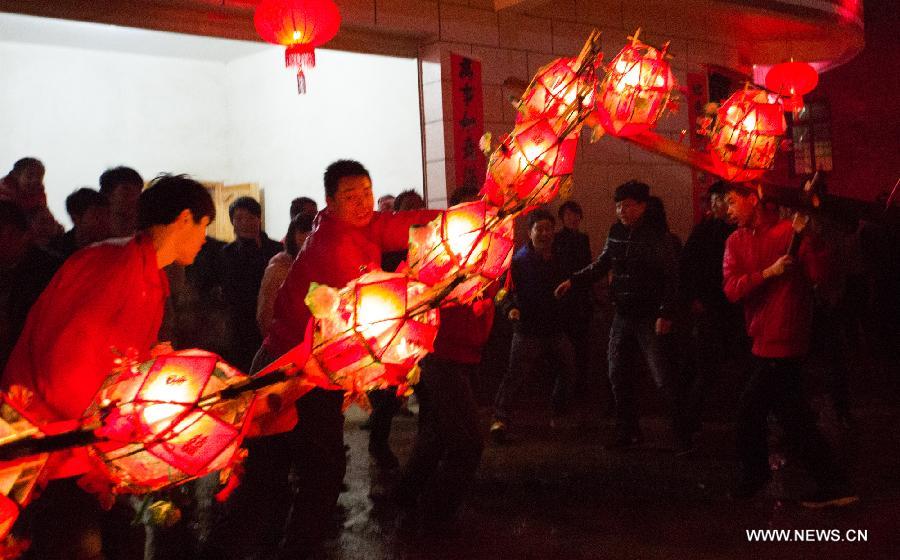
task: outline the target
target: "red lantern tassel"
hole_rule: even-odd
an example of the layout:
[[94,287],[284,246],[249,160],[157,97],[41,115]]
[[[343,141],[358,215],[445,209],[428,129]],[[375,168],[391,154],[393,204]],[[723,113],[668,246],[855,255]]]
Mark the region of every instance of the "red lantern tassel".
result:
[[285,61],[286,67],[298,69],[297,76],[297,80],[298,94],[306,94],[306,81],[304,71],[305,68],[311,68],[315,67],[315,53],[313,48],[307,44],[290,45],[285,52]]
[[305,75],[302,68],[298,70],[297,77],[297,84],[298,94],[306,94],[306,82]]

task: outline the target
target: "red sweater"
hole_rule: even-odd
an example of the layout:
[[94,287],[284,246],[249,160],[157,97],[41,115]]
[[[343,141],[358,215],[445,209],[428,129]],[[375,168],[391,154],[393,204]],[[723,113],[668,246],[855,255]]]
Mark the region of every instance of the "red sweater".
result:
[[425,224],[438,215],[439,211],[429,210],[389,213],[375,212],[372,220],[368,226],[361,228],[354,227],[331,216],[326,209],[317,216],[315,229],[308,238],[276,296],[272,322],[264,345],[268,353],[274,358],[281,356],[303,341],[311,314],[304,301],[312,281],[339,289],[361,274],[361,266],[373,270],[379,269],[383,252],[402,250],[408,247],[408,229],[415,224]]
[[805,239],[800,248],[797,263],[781,276],[764,279],[761,272],[787,252],[793,230],[789,221],[784,220],[752,228],[740,228],[727,239],[723,263],[724,291],[730,301],[743,303],[747,331],[753,340],[752,354],[767,358],[787,358],[804,356],[808,351],[812,313],[812,286],[823,279],[826,267],[824,253],[812,251],[809,239]]
[[169,288],[166,274],[158,268],[156,252],[149,237],[140,235],[133,238],[122,238],[96,244],[77,252],[65,262],[30,311],[27,321],[3,374],[2,387],[7,390],[14,385],[22,386],[34,392],[34,401],[25,413],[36,420],[55,421],[79,419],[91,403],[102,384],[112,372],[117,353],[133,352],[138,359],[146,359],[157,337]]
[[494,317],[493,299],[489,296],[467,305],[441,308],[440,312],[441,324],[434,345],[434,356],[444,359],[466,364],[478,364],[481,360],[482,350],[490,335]]

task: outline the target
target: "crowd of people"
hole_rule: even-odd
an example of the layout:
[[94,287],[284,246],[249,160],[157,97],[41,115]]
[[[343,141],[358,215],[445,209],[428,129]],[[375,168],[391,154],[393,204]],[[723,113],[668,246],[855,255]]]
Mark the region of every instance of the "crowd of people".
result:
[[[561,204],[556,215],[543,208],[526,214],[527,239],[514,254],[508,277],[470,305],[444,308],[434,350],[420,365],[418,433],[410,456],[402,466],[390,447],[391,420],[403,403],[392,388],[371,392],[370,453],[377,468],[398,473],[392,496],[403,522],[425,532],[452,525],[478,469],[486,433],[501,447],[512,432],[521,389],[546,357],[555,373],[549,424],[553,428],[565,419],[576,395],[600,378],[591,371],[606,369],[614,406],[615,428],[606,447],[612,451],[642,444],[637,389],[643,360],[671,419],[671,450],[681,457],[695,450],[707,396],[727,361],[749,364],[735,419],[739,475],[731,495],[738,500],[758,494],[769,480],[767,422],[773,414],[818,488],[803,504],[812,507],[843,506],[858,500],[847,476],[835,462],[801,390],[802,364],[818,340],[829,353],[828,389],[840,421],[852,423],[846,368],[840,350],[842,341],[861,332],[850,323],[884,286],[865,266],[866,240],[872,228],[840,228],[823,217],[795,211],[793,221],[781,217],[784,210],[756,186],[718,182],[707,193],[707,214],[684,243],[669,229],[664,206],[646,183],[631,180],[615,188],[615,219],[599,255],[593,259],[588,236],[580,231],[583,209],[572,199]],[[3,390],[27,395],[28,415],[43,421],[80,419],[119,356],[147,357],[157,343],[214,351],[243,371],[254,374],[305,340],[310,312],[304,300],[312,283],[341,287],[367,269],[394,270],[405,260],[409,228],[437,217],[414,190],[374,200],[370,174],[359,161],[337,160],[324,173],[325,210],[305,196],[293,200],[288,231],[282,242],[270,239],[262,227],[262,207],[253,197],[239,197],[227,209],[236,239],[228,244],[205,235],[217,211],[204,186],[185,175],[161,175],[148,184],[130,167],[110,168],[99,177],[99,189],[78,188],[65,201],[73,227],[65,232],[49,211],[43,186],[44,165],[36,158],[22,158],[0,182],[0,367]],[[208,499],[218,477],[197,483],[194,503],[208,522],[196,531],[200,558],[307,557],[327,536],[346,470],[342,391],[315,389],[276,412],[273,433],[247,440],[240,485],[220,507]],[[41,499],[23,515],[16,530],[32,536],[31,558],[113,556],[122,545],[121,503],[105,514],[76,482],[88,459],[76,450],[54,459],[57,472],[71,475],[50,482]],[[470,377],[494,326],[495,318],[513,322],[508,364],[494,400],[490,425],[484,425]],[[612,310],[606,368],[591,361],[597,283],[607,284]],[[478,190],[459,188],[447,204],[477,200]],[[165,545],[155,529],[147,529],[159,556]],[[896,333],[896,324],[879,324],[881,335]]]

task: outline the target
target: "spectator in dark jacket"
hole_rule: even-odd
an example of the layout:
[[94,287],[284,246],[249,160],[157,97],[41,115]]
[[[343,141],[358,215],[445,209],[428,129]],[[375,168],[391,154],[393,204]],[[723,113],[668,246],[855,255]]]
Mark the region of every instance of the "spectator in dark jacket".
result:
[[50,247],[64,258],[68,258],[76,251],[92,243],[104,240],[111,236],[111,223],[109,203],[105,195],[91,188],[84,187],[76,190],[66,198],[66,209],[73,223],[73,227],[60,237],[51,242]]
[[[590,286],[585,286],[569,292],[560,302],[567,319],[564,323],[564,329],[574,348],[576,364],[575,392],[580,393],[586,384],[590,368],[590,336],[593,313],[593,305]],[[559,206],[558,217],[562,226],[554,237],[553,246],[554,257],[559,261],[563,270],[567,276],[575,273],[590,264],[592,257],[589,237],[578,229],[584,215],[581,206],[572,199]]]
[[642,439],[634,393],[635,381],[634,357],[630,351],[636,342],[646,359],[654,380],[666,400],[672,416],[677,448],[685,449],[691,446],[676,404],[677,385],[672,367],[665,355],[661,337],[671,331],[677,297],[677,267],[671,242],[659,229],[643,220],[649,197],[649,185],[635,181],[630,181],[619,186],[615,193],[616,210],[619,221],[611,227],[603,252],[593,263],[558,286],[556,293],[560,298],[574,287],[589,285],[612,272],[610,291],[615,309],[610,335],[608,355],[609,377],[615,400],[617,423],[615,436],[609,447],[626,447],[636,444]]
[[62,263],[57,256],[33,244],[26,214],[18,205],[12,202],[0,200],[0,371],[1,373],[21,333],[30,309]]
[[722,264],[726,240],[736,227],[727,220],[727,205],[725,201],[727,185],[720,180],[709,187],[708,192],[709,212],[702,222],[694,227],[684,247],[679,264],[680,284],[682,296],[690,311],[690,350],[686,370],[685,410],[690,429],[695,432],[700,430],[703,402],[711,384],[722,374],[721,369],[729,352],[737,345],[742,346],[744,336],[738,308],[728,301],[722,289]]
[[235,366],[248,372],[254,356],[262,341],[256,320],[257,299],[264,271],[272,257],[282,251],[282,245],[268,237],[261,228],[262,206],[252,197],[239,197],[229,207],[229,217],[234,227],[236,239],[223,248],[224,279],[223,284],[225,301],[229,311],[229,328],[231,339],[228,351],[224,357]]
[[510,272],[512,276],[512,288],[504,303],[505,315],[514,322],[514,331],[510,352],[509,366],[496,396],[494,410],[494,420],[490,428],[492,438],[499,442],[504,439],[518,393],[525,379],[531,378],[540,357],[545,352],[552,352],[558,361],[559,369],[552,396],[553,418],[551,426],[567,409],[574,372],[574,350],[563,329],[566,318],[561,307],[554,297],[554,288],[566,275],[559,261],[554,258],[552,250],[554,219],[546,210],[536,210],[528,215],[529,241],[513,257]]

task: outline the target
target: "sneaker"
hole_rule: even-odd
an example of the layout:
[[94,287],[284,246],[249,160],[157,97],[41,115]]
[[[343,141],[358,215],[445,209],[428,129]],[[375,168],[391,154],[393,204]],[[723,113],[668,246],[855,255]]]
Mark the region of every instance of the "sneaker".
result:
[[397,458],[389,448],[379,447],[369,447],[369,454],[378,468],[383,471],[391,471],[399,468],[399,461]]
[[506,423],[501,420],[494,420],[490,428],[490,436],[493,442],[500,444],[504,442],[506,438],[507,427]]
[[641,443],[643,439],[640,433],[619,433],[609,442],[604,447],[607,449],[626,449],[637,445]]
[[729,497],[733,500],[748,500],[757,496],[767,485],[769,481],[768,477],[763,479],[753,480],[742,480],[735,485],[729,493]]
[[844,507],[852,505],[859,502],[859,497],[851,491],[843,492],[818,492],[809,498],[800,502],[801,506],[810,509],[821,509],[831,507]]

